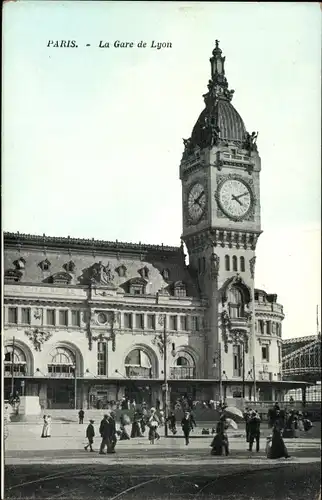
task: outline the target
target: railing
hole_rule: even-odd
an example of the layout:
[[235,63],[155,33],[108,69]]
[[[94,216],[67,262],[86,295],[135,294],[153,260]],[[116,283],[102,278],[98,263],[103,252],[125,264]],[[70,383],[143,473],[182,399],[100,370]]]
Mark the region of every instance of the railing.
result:
[[194,379],[195,377],[195,368],[193,367],[172,367],[170,370],[170,379]]
[[141,367],[131,366],[126,366],[126,376],[130,378],[143,378],[147,379],[152,378],[152,368]]

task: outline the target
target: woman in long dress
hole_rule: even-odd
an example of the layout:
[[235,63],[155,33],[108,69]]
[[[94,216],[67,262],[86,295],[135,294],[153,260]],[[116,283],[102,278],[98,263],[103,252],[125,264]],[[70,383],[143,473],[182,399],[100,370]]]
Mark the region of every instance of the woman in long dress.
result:
[[272,459],[283,458],[289,458],[290,456],[285,445],[282,435],[282,430],[279,424],[275,422],[272,433],[272,438],[268,440],[266,454],[267,454],[267,458]]
[[210,446],[211,446],[212,450],[211,451],[211,455],[219,456],[223,455],[223,449],[225,449],[225,455],[228,456],[229,454],[229,444],[228,437],[226,431],[229,425],[227,422],[226,415],[222,414],[218,423],[216,427],[216,433]]
[[159,420],[156,414],[156,410],[152,407],[150,411],[150,415],[148,421],[149,432],[149,436],[148,437],[151,444],[154,444],[155,440],[156,439],[160,439],[160,437],[157,431],[158,426],[159,424]]
[[44,415],[43,418],[43,425],[41,437],[44,438],[48,437],[48,422],[47,415]]

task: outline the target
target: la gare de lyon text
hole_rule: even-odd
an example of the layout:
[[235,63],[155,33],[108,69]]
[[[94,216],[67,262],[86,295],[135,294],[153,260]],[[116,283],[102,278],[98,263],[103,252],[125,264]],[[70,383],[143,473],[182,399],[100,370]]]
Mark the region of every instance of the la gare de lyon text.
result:
[[[98,48],[108,48],[112,47],[117,48],[132,48],[136,47],[141,48],[147,48],[148,45],[147,42],[141,41],[137,43],[133,42],[126,42],[118,40],[112,43],[103,41],[101,40],[98,45]],[[76,40],[49,40],[46,47],[53,48],[78,48],[78,44]],[[172,42],[157,42],[153,40],[149,46],[149,48],[153,48],[159,50],[163,48],[172,48]],[[87,44],[85,45],[89,46],[92,44]]]

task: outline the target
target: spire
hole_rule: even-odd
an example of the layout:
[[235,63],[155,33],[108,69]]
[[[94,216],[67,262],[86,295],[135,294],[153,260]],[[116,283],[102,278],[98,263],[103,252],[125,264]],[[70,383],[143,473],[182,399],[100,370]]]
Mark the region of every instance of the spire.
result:
[[233,90],[228,90],[228,82],[225,76],[225,70],[224,66],[225,62],[225,57],[222,56],[222,51],[219,46],[219,42],[217,39],[215,42],[215,47],[212,52],[212,57],[210,58],[211,68],[211,79],[208,84],[209,92],[205,96],[205,101],[210,97],[227,99],[229,101],[231,100],[234,92]]

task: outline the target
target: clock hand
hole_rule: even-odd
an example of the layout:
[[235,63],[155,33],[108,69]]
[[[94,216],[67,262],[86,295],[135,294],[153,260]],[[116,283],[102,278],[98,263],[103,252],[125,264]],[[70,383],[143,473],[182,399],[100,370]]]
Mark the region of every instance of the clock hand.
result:
[[194,203],[199,205],[200,206],[199,202],[203,195],[204,195],[204,191],[195,199]]
[[238,199],[239,198],[234,195],[232,195],[232,199],[236,201],[242,206],[242,204],[240,200]]
[[234,199],[238,199],[242,197],[247,195],[248,194],[249,194],[247,190],[246,192],[240,195],[234,197]]

